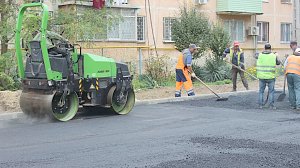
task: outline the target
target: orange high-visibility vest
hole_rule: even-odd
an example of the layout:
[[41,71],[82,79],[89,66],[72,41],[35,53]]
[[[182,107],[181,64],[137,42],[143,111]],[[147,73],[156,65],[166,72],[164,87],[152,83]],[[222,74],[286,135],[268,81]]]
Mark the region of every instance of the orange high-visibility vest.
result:
[[300,75],[300,56],[298,56],[292,55],[288,57],[288,61],[286,67],[286,74],[290,73]]
[[179,55],[176,67],[176,69],[185,69],[186,65],[184,63],[184,58],[183,53],[179,53],[181,54]]

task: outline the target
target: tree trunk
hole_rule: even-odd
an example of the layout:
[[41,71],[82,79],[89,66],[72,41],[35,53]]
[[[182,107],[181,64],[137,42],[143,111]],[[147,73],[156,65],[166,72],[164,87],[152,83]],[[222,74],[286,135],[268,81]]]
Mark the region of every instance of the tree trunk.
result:
[[[7,8],[9,8],[11,3],[11,0],[10,2],[9,0],[7,5],[5,0],[4,1],[4,3],[0,11],[0,16],[1,14],[0,22],[2,26],[3,24],[3,29],[6,29],[7,27],[7,23],[6,23],[8,18],[7,17]],[[6,34],[2,34],[1,39],[1,54],[3,54],[7,52],[8,50],[8,35]]]
[[2,36],[1,45],[1,54],[3,54],[7,52],[8,50],[8,43],[7,36]]

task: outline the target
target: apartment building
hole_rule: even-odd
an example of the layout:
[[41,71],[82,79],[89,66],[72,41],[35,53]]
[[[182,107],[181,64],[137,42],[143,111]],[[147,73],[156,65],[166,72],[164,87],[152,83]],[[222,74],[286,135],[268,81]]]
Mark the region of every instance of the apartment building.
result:
[[[239,41],[247,56],[246,63],[250,64],[254,63],[253,53],[262,51],[264,44],[267,42],[271,43],[273,49],[283,56],[290,53],[289,44],[290,40],[296,40],[300,42],[300,0],[205,0],[126,0],[114,0],[106,2],[106,6],[110,9],[122,15],[123,19],[118,22],[112,29],[108,30],[106,39],[94,38],[94,49],[87,49],[91,52],[107,55],[123,61],[133,61],[147,58],[154,53],[155,43],[159,55],[168,55],[175,59],[179,53],[175,48],[172,38],[172,24],[174,20],[178,15],[180,7],[185,5],[194,6],[198,11],[207,15],[212,22],[220,22],[230,34],[232,41],[237,40]],[[46,0],[43,2],[47,3],[52,11],[68,6],[75,6],[79,11],[92,6],[92,0]],[[122,48],[113,48],[115,47],[124,47]]]

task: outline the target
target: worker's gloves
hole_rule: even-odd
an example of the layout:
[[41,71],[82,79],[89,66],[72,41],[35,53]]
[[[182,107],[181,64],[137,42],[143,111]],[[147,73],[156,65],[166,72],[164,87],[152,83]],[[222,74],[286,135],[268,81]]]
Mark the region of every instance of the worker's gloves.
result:
[[191,73],[191,77],[195,78],[196,77],[195,73]]

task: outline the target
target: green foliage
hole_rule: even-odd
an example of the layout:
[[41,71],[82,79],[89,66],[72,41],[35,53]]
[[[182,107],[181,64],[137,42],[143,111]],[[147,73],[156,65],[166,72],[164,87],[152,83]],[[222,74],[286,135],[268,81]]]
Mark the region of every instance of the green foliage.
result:
[[152,89],[158,87],[158,86],[157,82],[150,77],[151,76],[145,75],[141,75],[140,77],[133,80],[133,83],[134,89]]
[[163,86],[174,86],[175,84],[175,72],[169,67],[170,59],[168,56],[164,55],[160,56],[153,56],[146,62],[145,73],[142,75],[135,77],[133,81],[133,85],[135,89],[151,89]]
[[196,75],[200,77],[203,81],[207,82],[211,82],[222,81],[227,79],[231,79],[231,67],[227,65],[223,62],[211,59],[206,61],[204,66],[198,66],[197,64],[193,64],[192,67]]
[[245,73],[245,77],[249,80],[254,80],[253,77],[252,77],[248,74],[249,72],[251,74],[251,75],[256,77],[257,75],[256,66],[253,66],[246,69],[247,72],[248,72],[248,73],[247,73]]
[[227,47],[230,42],[230,37],[228,33],[229,32],[226,32],[222,26],[218,24],[217,24],[215,25],[214,25],[211,31],[211,33],[209,43],[209,47],[211,50],[214,56],[214,59],[216,59],[216,61],[220,61],[222,60],[222,56],[224,51]]
[[1,61],[0,68],[0,90],[16,90],[20,88],[20,83],[17,79],[17,75],[16,71],[17,67],[16,61],[14,58],[14,54],[12,53],[6,53],[2,55],[0,55],[0,63]]
[[151,79],[155,81],[156,81],[158,86],[162,86],[168,81],[173,78],[174,80],[174,74],[172,77],[172,72],[170,71],[169,62],[170,64],[170,59],[168,56],[164,55],[160,56],[152,56],[146,63],[145,74]]
[[208,46],[207,40],[208,41],[209,41],[210,35],[210,25],[207,17],[201,13],[196,11],[196,9],[189,9],[185,7],[180,10],[179,17],[175,21],[172,26],[172,38],[175,42],[175,45],[179,51],[181,51],[186,48],[188,48],[189,44],[193,43],[200,47],[197,51],[199,52],[194,54],[195,59],[201,56]]
[[105,39],[108,28],[111,28],[113,23],[119,20],[120,15],[111,12],[105,8],[99,10],[92,8],[86,7],[79,11],[69,8],[65,8],[58,11],[52,21],[52,28],[59,27],[59,34],[63,32],[63,36],[70,40],[71,42],[75,42],[78,40],[88,42],[92,41],[96,36],[98,40],[99,39]]

